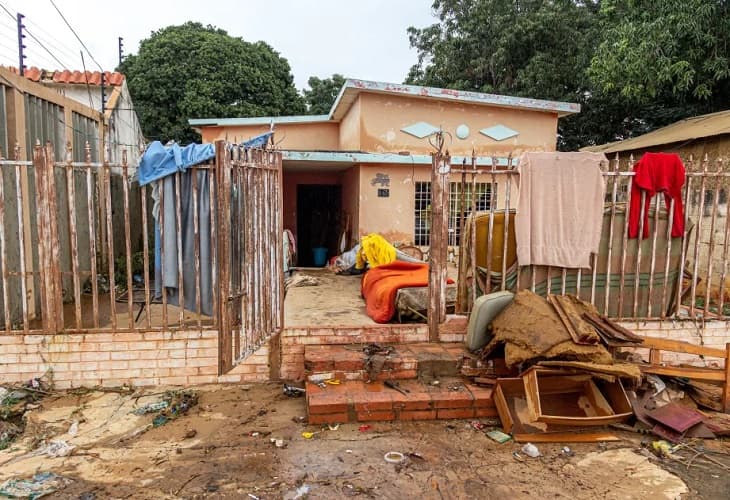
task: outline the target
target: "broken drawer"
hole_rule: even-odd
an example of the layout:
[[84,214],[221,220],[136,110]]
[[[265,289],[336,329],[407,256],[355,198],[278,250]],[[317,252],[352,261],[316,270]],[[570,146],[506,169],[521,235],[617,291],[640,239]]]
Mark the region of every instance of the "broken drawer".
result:
[[595,377],[585,372],[564,372],[534,367],[523,374],[522,379],[524,384],[531,420],[554,425],[585,426],[599,426],[626,421],[633,415],[633,411],[620,379],[613,377]]

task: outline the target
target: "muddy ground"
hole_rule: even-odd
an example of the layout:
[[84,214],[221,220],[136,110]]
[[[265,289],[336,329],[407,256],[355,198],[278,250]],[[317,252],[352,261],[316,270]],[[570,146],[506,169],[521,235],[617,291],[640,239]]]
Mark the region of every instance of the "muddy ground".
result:
[[[456,499],[461,498],[726,498],[730,488],[730,473],[699,458],[689,467],[650,456],[640,443],[652,437],[620,432],[622,442],[570,445],[572,457],[561,452],[562,444],[538,445],[543,457],[518,460],[512,454],[522,446],[511,442],[499,445],[465,421],[375,423],[364,432],[354,423],[323,431],[306,440],[302,431],[320,432],[320,428],[295,421],[306,414],[303,399],[285,397],[276,383],[247,386],[214,386],[195,389],[199,397],[197,404],[184,415],[157,427],[150,427],[155,414],[136,415],[132,410],[160,400],[166,394],[160,390],[110,392],[86,391],[59,393],[48,397],[26,415],[26,432],[6,450],[0,451],[0,483],[10,478],[27,478],[40,471],[51,471],[70,480],[67,485],[47,498],[249,498],[388,498]],[[69,456],[53,458],[39,453],[51,439],[62,440],[75,447]],[[392,465],[383,459],[387,452],[415,453],[403,465]],[[704,445],[718,452],[730,453],[730,442],[714,441]],[[717,452],[713,457],[729,462],[728,456]]]

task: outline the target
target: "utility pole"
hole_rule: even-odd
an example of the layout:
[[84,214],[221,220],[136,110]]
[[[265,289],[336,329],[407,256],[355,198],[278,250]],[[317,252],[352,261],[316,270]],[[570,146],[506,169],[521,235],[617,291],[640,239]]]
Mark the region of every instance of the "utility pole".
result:
[[123,60],[123,37],[118,37],[118,55],[119,65],[121,65]]
[[19,68],[18,66],[20,76],[24,76],[25,66],[25,61],[26,57],[24,51],[25,47],[24,42],[25,34],[23,33],[24,27],[23,20],[25,16],[20,13],[17,13],[17,26],[18,42],[19,64]]

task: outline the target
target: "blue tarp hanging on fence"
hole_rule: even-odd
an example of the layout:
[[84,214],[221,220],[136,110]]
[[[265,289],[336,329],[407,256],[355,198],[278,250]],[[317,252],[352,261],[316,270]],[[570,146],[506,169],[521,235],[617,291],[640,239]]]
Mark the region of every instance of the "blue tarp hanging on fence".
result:
[[241,144],[245,149],[258,148],[262,148],[266,146],[270,138],[273,134],[273,132],[267,132],[257,136],[250,139],[246,141]]
[[170,146],[164,146],[158,140],[148,146],[140,162],[139,169],[139,185],[145,185],[151,182],[161,179],[178,171],[183,171],[196,164],[201,163],[215,156],[215,150],[213,144],[192,144],[182,147],[175,143]]

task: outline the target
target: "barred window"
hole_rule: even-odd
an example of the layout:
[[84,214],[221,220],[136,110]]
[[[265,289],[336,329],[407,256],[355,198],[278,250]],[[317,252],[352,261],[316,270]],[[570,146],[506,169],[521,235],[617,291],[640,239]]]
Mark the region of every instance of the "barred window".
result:
[[[414,244],[426,246],[430,244],[431,182],[415,182],[415,217]],[[464,221],[471,211],[471,184],[465,184],[465,202],[464,213],[460,213],[461,209],[461,183],[451,182],[449,188],[449,226],[448,233],[449,245],[455,246],[459,245],[461,230]],[[496,201],[497,184],[487,183],[476,183],[475,187],[476,193],[476,207],[477,211],[489,210],[492,203]]]

